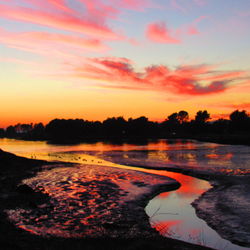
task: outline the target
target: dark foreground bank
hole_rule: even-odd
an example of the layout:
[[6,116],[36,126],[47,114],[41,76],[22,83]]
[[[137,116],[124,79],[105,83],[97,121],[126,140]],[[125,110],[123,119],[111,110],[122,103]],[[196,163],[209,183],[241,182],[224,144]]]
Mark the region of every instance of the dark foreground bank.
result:
[[[106,236],[103,238],[90,238],[80,239],[52,237],[48,238],[35,235],[14,226],[7,218],[5,211],[8,210],[18,208],[31,208],[33,209],[44,203],[49,197],[40,192],[35,192],[27,186],[20,184],[22,180],[33,176],[42,169],[42,166],[46,164],[48,169],[56,167],[52,162],[49,167],[46,161],[31,160],[13,155],[0,150],[0,165],[1,167],[0,178],[0,245],[1,249],[6,250],[11,249],[30,250],[38,249],[36,250],[73,249],[145,249],[209,249],[202,246],[198,246],[176,240],[169,239],[159,236],[156,232],[152,233],[152,237],[145,238],[139,237],[126,239],[121,237],[116,239]],[[154,230],[149,227],[149,231]]]

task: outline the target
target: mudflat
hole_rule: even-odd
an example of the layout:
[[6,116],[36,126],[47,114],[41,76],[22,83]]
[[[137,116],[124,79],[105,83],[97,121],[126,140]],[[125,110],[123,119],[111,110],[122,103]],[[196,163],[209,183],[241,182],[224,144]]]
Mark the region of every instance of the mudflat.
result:
[[[118,169],[100,166],[82,166],[78,164],[69,164],[63,167],[59,164],[49,163],[42,161],[25,159],[6,152],[0,151],[1,174],[0,195],[0,239],[1,249],[68,249],[72,248],[77,249],[102,249],[141,249],[146,247],[150,249],[207,249],[202,246],[198,246],[175,240],[163,238],[156,231],[150,227],[144,208],[148,200],[157,193],[177,188],[179,184],[174,179],[134,171]],[[52,182],[45,183],[41,186],[38,179],[43,175],[53,172],[57,172]],[[78,184],[83,188],[82,192],[74,193],[71,178],[79,178]],[[69,202],[60,198],[61,191],[74,196]],[[60,219],[59,212],[64,209],[68,210]],[[78,168],[79,176],[74,175],[73,168]],[[84,231],[86,238],[76,233]],[[25,224],[25,220],[29,220],[30,225]],[[80,204],[82,211],[78,210]]]

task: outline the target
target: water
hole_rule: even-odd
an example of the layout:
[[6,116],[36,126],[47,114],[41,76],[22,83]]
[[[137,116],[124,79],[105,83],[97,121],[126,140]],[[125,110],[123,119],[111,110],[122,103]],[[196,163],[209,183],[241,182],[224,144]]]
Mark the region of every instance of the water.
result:
[[195,211],[191,204],[192,202],[211,187],[207,181],[202,180],[181,174],[164,171],[166,175],[175,179],[181,183],[181,186],[178,190],[162,193],[151,200],[148,204],[145,210],[149,217],[151,226],[157,230],[162,235],[168,237],[185,241],[192,243],[206,246],[220,250],[224,249],[229,250],[237,250],[250,249],[243,247],[231,243],[231,242],[220,237],[217,232],[209,227],[206,222],[196,216]]
[[[240,175],[249,173],[250,151],[250,147],[240,146],[222,145],[211,143],[207,143],[188,140],[164,140],[152,141],[144,145],[137,145],[125,144],[117,145],[99,142],[100,143],[89,144],[85,143],[76,145],[50,145],[45,142],[35,142],[4,139],[0,139],[0,148],[18,155],[31,158],[42,159],[53,161],[101,165],[104,171],[104,166],[113,167],[124,169],[136,169],[137,171],[157,174],[171,177],[179,181],[183,185],[176,191],[162,193],[150,201],[145,210],[150,219],[151,226],[157,229],[160,234],[170,237],[198,244],[209,246],[218,249],[228,249],[232,250],[241,249],[250,249],[237,246],[223,239],[202,220],[197,217],[194,209],[190,204],[204,192],[210,188],[210,184],[208,182],[184,175],[160,170],[150,170],[119,165],[117,163],[128,165],[149,166],[161,167],[168,166],[176,167],[181,166],[186,168],[207,169],[214,172],[224,172],[227,174]],[[56,212],[56,216],[63,216],[67,217],[67,211],[60,211],[65,203],[78,199],[73,195],[81,193],[84,185],[78,182],[86,176],[86,171],[78,167],[65,170],[62,163],[62,168],[58,170],[50,171],[40,174],[38,179],[34,180],[27,180],[27,184],[37,183],[48,189],[52,188],[51,193],[61,197],[62,204]],[[49,226],[54,221],[49,221],[48,214],[41,214],[43,219],[38,222],[45,221],[48,225],[45,229],[48,231]],[[77,215],[69,216],[71,222],[68,224],[72,227],[77,227]],[[93,169],[88,169],[88,175],[94,178]],[[23,229],[32,231],[32,228],[22,224]],[[133,175],[126,179],[132,180],[133,178],[143,180]],[[11,211],[9,217],[16,215],[17,211]],[[106,175],[99,170],[99,178]],[[54,228],[53,234],[57,234],[59,228]],[[18,211],[22,216],[27,212],[23,211]],[[111,170],[107,170],[106,174],[110,175]],[[117,173],[112,179],[118,179]],[[122,177],[120,183],[126,183]],[[70,190],[70,192],[62,192],[62,190]],[[118,176],[124,176],[124,172]],[[33,220],[39,219],[34,216]],[[40,229],[44,226],[40,224]],[[127,189],[131,183],[128,183]]]
[[100,142],[91,144],[89,143],[85,143],[74,145],[50,145],[43,141],[27,141],[7,139],[0,139],[0,148],[7,151],[12,152],[18,155],[33,158],[37,157],[49,160],[55,160],[55,156],[61,153],[65,156],[65,153],[82,153],[93,154],[97,156],[109,157],[112,161],[116,161],[120,163],[129,164],[131,163],[144,166],[147,165],[152,165],[161,167],[167,165],[175,164],[192,168],[204,168],[216,171],[220,171],[229,174],[243,174],[250,173],[250,168],[249,164],[250,160],[250,147],[238,145],[223,145],[212,143],[200,142],[192,140],[164,140],[150,141],[144,145],[126,144],[115,144]]

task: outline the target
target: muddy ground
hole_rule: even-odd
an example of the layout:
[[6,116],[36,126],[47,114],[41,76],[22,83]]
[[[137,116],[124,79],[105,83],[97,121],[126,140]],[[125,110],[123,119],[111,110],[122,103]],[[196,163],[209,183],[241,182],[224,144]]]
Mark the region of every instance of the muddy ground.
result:
[[230,239],[232,242],[242,246],[250,247],[250,178],[246,177],[235,177],[233,178],[229,178],[229,180],[218,181],[214,183],[214,187],[200,197],[192,203],[196,210],[196,214],[201,218],[207,222],[209,226],[215,229],[223,238]]

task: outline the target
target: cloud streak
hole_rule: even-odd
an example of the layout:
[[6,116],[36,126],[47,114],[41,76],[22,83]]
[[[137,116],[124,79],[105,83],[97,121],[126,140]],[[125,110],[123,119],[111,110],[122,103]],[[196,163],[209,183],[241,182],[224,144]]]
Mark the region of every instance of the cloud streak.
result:
[[93,58],[80,67],[73,68],[72,75],[82,78],[91,79],[100,82],[102,87],[109,88],[127,89],[136,90],[147,90],[161,92],[178,94],[179,95],[194,96],[207,95],[224,92],[233,82],[237,81],[238,77],[246,74],[246,72],[239,71],[229,72],[223,72],[214,70],[215,66],[207,65],[194,65],[186,66],[188,65],[181,66],[173,70],[163,65],[156,65],[144,68],[143,72],[136,72],[133,67],[133,63],[125,58]]
[[23,49],[21,50],[34,49],[34,52],[38,52],[44,49],[46,50],[56,48],[61,48],[62,50],[77,49],[79,50],[101,52],[105,51],[109,48],[96,39],[86,39],[79,36],[67,35],[58,33],[38,32],[11,32],[0,28],[0,43],[4,44],[9,47]]
[[[41,1],[31,0],[14,0],[5,2],[2,5],[0,1],[0,17],[11,20],[15,20],[67,31],[80,33],[85,35],[104,40],[128,40],[125,36],[109,27],[108,23],[109,19],[116,20],[121,13],[126,9],[138,11],[153,6],[149,0],[90,0],[78,0],[70,2],[65,0],[45,0]],[[75,5],[77,1],[79,5]]]
[[38,10],[30,8],[24,7],[18,6],[20,7],[11,6],[0,4],[0,16],[5,18],[32,23],[49,27],[80,33],[94,37],[99,37],[103,39],[112,40],[123,39],[123,36],[116,33],[104,24],[99,24],[88,20],[84,18],[69,14],[65,15],[65,13],[51,13],[47,11],[43,10]]

